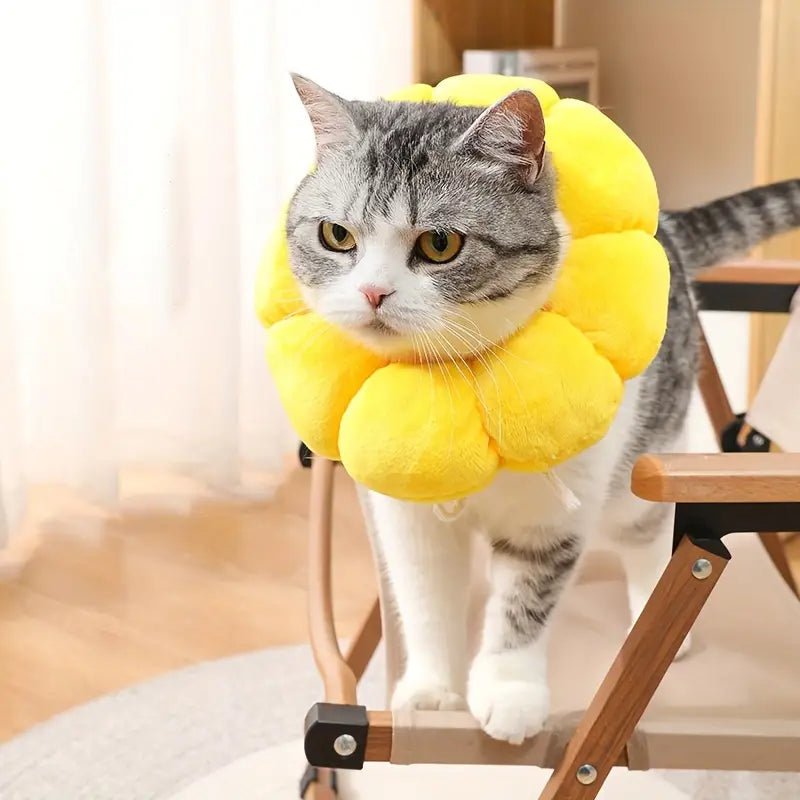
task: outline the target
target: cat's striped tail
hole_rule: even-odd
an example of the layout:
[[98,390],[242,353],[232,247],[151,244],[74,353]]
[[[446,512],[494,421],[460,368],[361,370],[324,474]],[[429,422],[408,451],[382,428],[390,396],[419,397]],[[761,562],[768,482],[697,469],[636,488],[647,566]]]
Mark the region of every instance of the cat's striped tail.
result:
[[690,275],[700,269],[743,254],[770,237],[800,226],[800,179],[793,179],[752,189],[683,211],[662,213],[659,224],[658,237],[674,264],[679,262]]

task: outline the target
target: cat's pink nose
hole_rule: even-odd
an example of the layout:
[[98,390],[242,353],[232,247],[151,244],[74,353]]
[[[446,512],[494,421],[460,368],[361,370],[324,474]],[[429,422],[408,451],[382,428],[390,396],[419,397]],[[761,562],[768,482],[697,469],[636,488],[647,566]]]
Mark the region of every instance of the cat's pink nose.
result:
[[385,299],[387,297],[394,293],[394,290],[389,289],[373,285],[366,285],[359,288],[369,303],[373,310],[377,310],[381,305]]

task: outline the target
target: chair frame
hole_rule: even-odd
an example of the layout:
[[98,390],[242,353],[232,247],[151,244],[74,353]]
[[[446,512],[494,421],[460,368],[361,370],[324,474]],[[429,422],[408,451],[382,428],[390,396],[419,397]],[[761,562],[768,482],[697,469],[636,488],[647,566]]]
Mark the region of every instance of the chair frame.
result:
[[[734,532],[760,530],[759,536],[780,574],[797,594],[783,547],[775,533],[800,529],[800,453],[642,456],[632,473],[632,490],[646,501],[676,503],[674,554],[666,569],[569,741],[560,749],[542,745],[543,737],[535,737],[520,747],[490,741],[467,712],[417,712],[412,735],[449,736],[463,744],[463,752],[475,752],[476,745],[488,755],[484,763],[525,763],[554,769],[539,800],[590,800],[596,796],[613,766],[647,769],[635,748],[635,727],[731,557],[722,538]],[[381,639],[381,610],[377,597],[345,655],[340,648],[333,620],[330,566],[334,462],[315,457],[312,469],[309,551],[309,619],[312,650],[324,684],[325,702],[313,705],[306,718],[305,749],[310,766],[302,780],[300,796],[306,800],[335,800],[337,769],[360,769],[366,761],[390,761],[399,736],[408,735],[403,719],[387,710],[369,710],[357,704],[357,685]],[[788,311],[790,300],[800,284],[800,263],[742,261],[711,268],[701,278],[699,290],[703,306],[711,310]],[[735,417],[702,329],[699,383],[704,402],[718,438]],[[670,746],[670,733],[664,731],[662,753],[670,755],[658,763],[658,748],[649,747],[653,766],[668,768],[698,768],[698,754],[704,751],[700,740],[683,761]],[[759,769],[796,770],[796,756],[788,759],[770,750],[767,736],[752,757]],[[718,749],[721,735],[726,743],[742,745],[745,737],[735,730],[710,735]],[[703,761],[706,769],[727,767]],[[792,735],[800,738],[800,722]]]

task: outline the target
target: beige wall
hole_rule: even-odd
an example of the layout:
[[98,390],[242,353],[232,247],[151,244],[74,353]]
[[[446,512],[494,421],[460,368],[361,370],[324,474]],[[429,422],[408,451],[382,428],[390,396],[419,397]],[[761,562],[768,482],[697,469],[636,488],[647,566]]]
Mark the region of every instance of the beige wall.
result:
[[[600,53],[600,104],[641,147],[654,169],[663,207],[683,207],[752,186],[754,172],[756,100],[758,72],[760,0],[562,0],[564,46],[597,46]],[[744,315],[704,314],[704,323],[735,409],[744,410],[747,394],[748,327]],[[715,441],[697,402],[690,423],[690,448],[697,450],[712,450]]]
[[638,143],[651,162],[659,184],[664,207],[679,206],[703,201],[724,192],[734,192],[751,184],[753,175],[760,0],[564,0],[564,42],[566,46],[594,45],[600,49],[600,104]]

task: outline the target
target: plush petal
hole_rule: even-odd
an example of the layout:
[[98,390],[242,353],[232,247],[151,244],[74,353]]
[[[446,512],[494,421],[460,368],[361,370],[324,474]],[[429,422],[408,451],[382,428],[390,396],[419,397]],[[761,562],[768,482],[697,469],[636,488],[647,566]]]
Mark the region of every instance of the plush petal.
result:
[[577,100],[566,99],[559,102],[551,109],[546,121],[547,146],[553,158],[558,177],[558,205],[567,219],[575,238],[598,233],[638,229],[654,235],[658,222],[658,198],[655,180],[647,162],[639,149],[612,121],[596,108]]
[[397,363],[380,369],[366,381],[349,406],[342,421],[339,443],[342,463],[355,480],[380,493],[417,501],[442,501],[466,496],[484,487],[491,481],[498,467],[498,458],[483,427],[477,405],[474,386],[452,365],[419,366]]
[[[642,372],[656,355],[665,331],[670,274],[665,251],[655,239],[642,231],[626,231],[621,233],[597,234],[573,241],[565,259],[560,276],[548,303],[548,308],[567,317],[613,365],[623,379],[628,379]],[[596,268],[599,263],[605,265],[602,270]]]
[[489,106],[516,90],[527,89],[536,95],[545,114],[560,100],[555,90],[543,81],[532,78],[522,78],[491,74],[475,75],[456,75],[440,82],[433,90],[433,100],[439,102],[449,101],[458,105]]
[[528,470],[545,470],[573,456],[602,437],[613,419],[622,396],[622,381],[610,363],[598,353],[584,335],[566,319],[554,313],[541,312],[520,332],[482,363],[473,367],[476,376],[477,394],[482,406],[484,427],[497,445],[504,466]]
[[267,359],[279,393],[291,422],[301,439],[317,454],[333,459],[339,459],[338,441],[341,419],[353,397],[369,377],[386,362],[313,313],[309,313],[286,319],[272,326],[267,337]]
[[398,91],[391,93],[385,97],[387,100],[394,101],[420,102],[430,102],[433,98],[433,87],[426,84],[413,84]]
[[279,223],[272,231],[259,264],[256,281],[256,310],[259,320],[267,327],[290,315],[297,313],[304,308],[299,289],[291,273],[286,232],[286,207],[282,213]]

